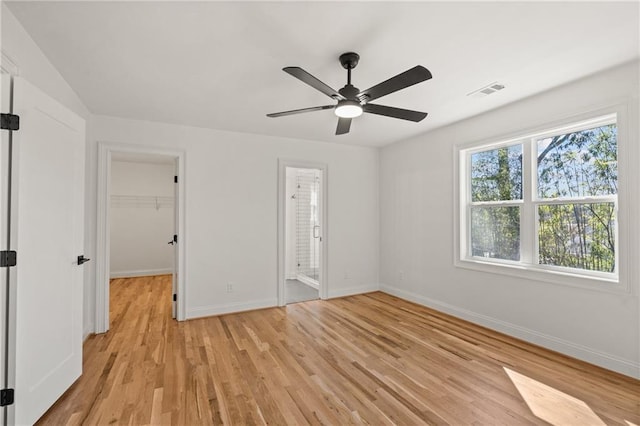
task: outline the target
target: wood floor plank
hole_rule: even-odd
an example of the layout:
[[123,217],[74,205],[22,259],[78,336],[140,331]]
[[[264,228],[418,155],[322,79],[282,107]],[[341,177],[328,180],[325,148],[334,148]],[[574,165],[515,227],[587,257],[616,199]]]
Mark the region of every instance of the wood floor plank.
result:
[[640,382],[380,292],[325,301],[311,301],[288,306],[193,320],[179,323],[171,319],[171,276],[111,280],[111,321],[109,333],[90,337],[84,344],[83,375],[37,423],[43,425],[220,425],[308,424],[317,425],[448,424],[569,425],[597,424],[620,425],[640,424]]

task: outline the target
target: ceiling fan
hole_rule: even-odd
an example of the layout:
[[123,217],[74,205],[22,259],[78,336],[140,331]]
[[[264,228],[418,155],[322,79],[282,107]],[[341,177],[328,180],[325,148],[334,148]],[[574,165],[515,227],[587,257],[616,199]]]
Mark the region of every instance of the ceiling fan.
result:
[[335,100],[338,104],[312,107],[268,114],[267,117],[279,117],[321,110],[333,109],[338,119],[336,135],[345,134],[349,132],[352,119],[359,116],[364,112],[417,122],[425,118],[428,113],[369,103],[371,101],[421,82],[432,78],[431,73],[424,67],[419,65],[393,77],[366,90],[361,91],[351,84],[351,70],[355,68],[359,61],[359,54],[352,52],[346,52],[339,57],[340,62],[347,71],[347,83],[344,87],[337,91],[327,85],[300,67],[284,67],[284,71],[323,93]]

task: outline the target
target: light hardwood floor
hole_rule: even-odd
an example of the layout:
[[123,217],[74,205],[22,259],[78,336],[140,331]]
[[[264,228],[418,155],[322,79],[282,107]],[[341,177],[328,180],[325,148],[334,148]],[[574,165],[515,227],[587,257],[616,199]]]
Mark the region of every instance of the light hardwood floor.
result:
[[176,323],[170,318],[170,276],[112,280],[111,287],[111,329],[107,334],[90,337],[84,345],[84,374],[40,421],[39,425],[92,424],[144,425],[149,424],[199,425],[204,424],[408,424],[551,424],[580,426],[590,424],[640,424],[640,382],[520,341],[382,293],[374,293],[325,301],[313,301],[275,308]]

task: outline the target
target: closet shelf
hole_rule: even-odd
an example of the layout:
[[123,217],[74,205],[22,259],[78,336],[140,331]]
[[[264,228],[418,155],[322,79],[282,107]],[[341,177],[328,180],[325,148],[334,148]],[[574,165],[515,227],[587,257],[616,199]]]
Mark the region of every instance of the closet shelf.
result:
[[174,204],[174,197],[168,196],[130,195],[111,195],[111,206],[115,208],[154,208],[158,210],[162,208],[173,208]]

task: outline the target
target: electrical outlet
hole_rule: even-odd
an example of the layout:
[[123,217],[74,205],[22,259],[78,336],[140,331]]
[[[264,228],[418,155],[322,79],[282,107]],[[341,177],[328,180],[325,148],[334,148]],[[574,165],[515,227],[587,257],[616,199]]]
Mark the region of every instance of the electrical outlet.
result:
[[227,291],[228,293],[233,292],[233,282],[228,282],[227,285]]
[[404,271],[400,270],[398,272],[399,280],[402,281],[404,280]]
[[345,271],[344,274],[344,279],[350,279],[351,277],[351,275],[349,271]]

